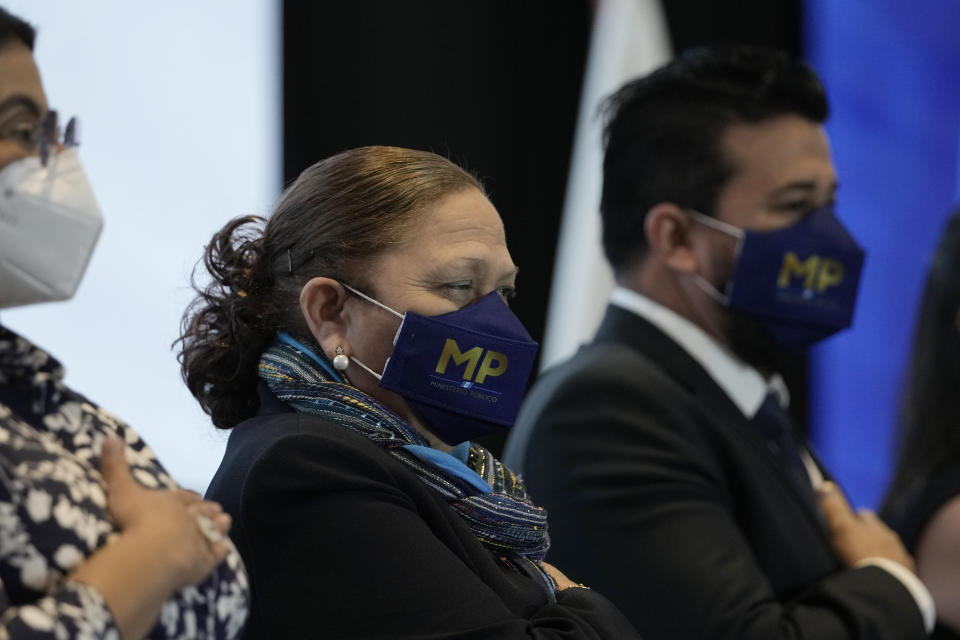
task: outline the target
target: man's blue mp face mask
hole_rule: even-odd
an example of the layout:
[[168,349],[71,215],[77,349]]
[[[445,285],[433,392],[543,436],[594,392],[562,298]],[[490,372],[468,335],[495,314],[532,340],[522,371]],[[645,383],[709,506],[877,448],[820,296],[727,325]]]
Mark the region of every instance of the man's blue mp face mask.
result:
[[722,293],[697,275],[697,282],[709,294],[728,308],[753,318],[761,324],[779,346],[792,351],[799,351],[849,326],[852,320],[865,253],[835,215],[833,205],[825,205],[810,213],[794,225],[773,231],[755,231],[742,229],[691,210],[687,211],[695,220],[707,226],[738,238],[737,256],[733,272]]
[[394,339],[394,347],[381,375],[353,357],[355,363],[380,380],[380,386],[401,395],[432,432],[449,444],[455,444],[495,430],[511,427],[516,418],[538,347],[496,291],[461,309],[436,316],[424,316],[408,311],[402,314],[345,284],[349,291],[403,319]]

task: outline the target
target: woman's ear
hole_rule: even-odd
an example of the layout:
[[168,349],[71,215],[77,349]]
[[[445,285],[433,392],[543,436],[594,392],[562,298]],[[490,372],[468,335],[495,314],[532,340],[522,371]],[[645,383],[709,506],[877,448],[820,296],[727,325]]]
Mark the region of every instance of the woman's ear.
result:
[[310,332],[327,357],[331,359],[336,355],[337,347],[342,347],[347,354],[352,353],[347,340],[346,322],[343,312],[344,305],[349,295],[345,288],[336,280],[324,277],[317,277],[308,281],[303,287],[300,294],[300,308]]
[[660,203],[651,208],[646,215],[644,227],[650,255],[655,256],[657,260],[672,270],[688,273],[696,273],[700,265],[691,241],[691,219],[677,205],[670,203]]

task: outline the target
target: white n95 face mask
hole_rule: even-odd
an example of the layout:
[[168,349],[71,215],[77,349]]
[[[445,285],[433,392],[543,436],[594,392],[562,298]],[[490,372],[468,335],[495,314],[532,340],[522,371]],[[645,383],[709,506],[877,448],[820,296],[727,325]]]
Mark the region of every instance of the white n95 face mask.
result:
[[73,296],[85,271],[103,225],[102,215],[78,157],[76,148],[67,148],[51,156],[44,167],[39,157],[30,157],[19,160],[0,170],[0,308],[4,308],[67,299]]

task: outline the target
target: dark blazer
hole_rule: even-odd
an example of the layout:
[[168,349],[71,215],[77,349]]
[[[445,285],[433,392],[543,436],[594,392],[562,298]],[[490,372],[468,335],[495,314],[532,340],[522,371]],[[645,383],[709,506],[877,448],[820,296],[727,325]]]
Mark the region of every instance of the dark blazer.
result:
[[921,615],[910,593],[894,576],[879,568],[841,569],[820,519],[813,492],[794,480],[770,454],[756,424],[751,424],[693,357],[655,327],[629,311],[611,306],[593,343],[581,349],[573,358],[542,377],[526,400],[506,447],[505,462],[523,473],[532,498],[549,510],[554,543],[548,559],[609,596],[648,640],[909,639],[925,637]]
[[233,518],[232,536],[245,562],[252,582],[252,609],[245,638],[325,638],[454,639],[617,639],[638,637],[632,627],[610,602],[596,592],[575,588],[561,591],[553,604],[539,584],[504,565],[478,541],[466,523],[431,489],[382,449],[345,428],[313,416],[295,413],[262,388],[260,415],[233,428],[223,461],[207,492],[207,498],[219,501]]

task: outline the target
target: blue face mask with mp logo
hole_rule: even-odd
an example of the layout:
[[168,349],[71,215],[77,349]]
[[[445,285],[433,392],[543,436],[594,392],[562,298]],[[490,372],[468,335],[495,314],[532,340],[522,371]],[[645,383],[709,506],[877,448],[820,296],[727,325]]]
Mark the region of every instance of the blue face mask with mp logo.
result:
[[792,351],[799,351],[849,326],[852,320],[865,253],[835,215],[832,204],[814,210],[794,225],[773,231],[755,231],[741,229],[695,212],[689,212],[702,224],[737,237],[739,241],[733,273],[722,294],[701,278],[697,281],[722,304],[759,322],[778,345]]
[[435,316],[425,316],[409,311],[402,315],[344,284],[352,292],[402,318],[402,323],[394,339],[394,347],[381,376],[353,359],[372,374],[380,378],[380,386],[401,395],[431,431],[448,444],[455,444],[497,430],[512,427],[519,409],[538,347],[498,293],[494,292],[459,310]]

